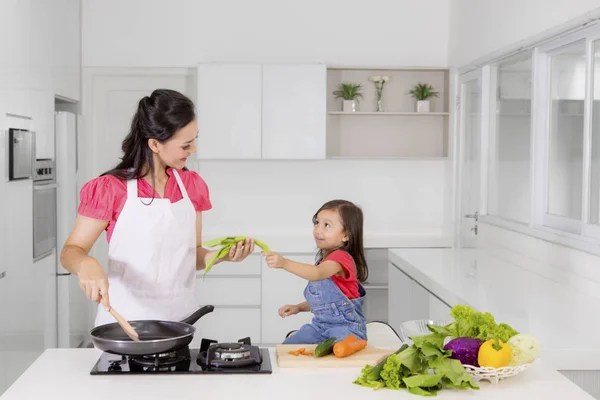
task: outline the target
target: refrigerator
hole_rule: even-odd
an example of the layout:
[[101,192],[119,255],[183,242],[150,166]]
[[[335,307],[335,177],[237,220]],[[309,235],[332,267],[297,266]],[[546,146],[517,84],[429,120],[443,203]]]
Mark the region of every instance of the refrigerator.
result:
[[81,132],[82,120],[81,116],[68,112],[55,112],[55,144],[57,199],[57,249],[56,253],[57,297],[57,325],[58,347],[63,348],[70,348],[86,346],[89,342],[90,320],[90,302],[80,288],[78,278],[62,267],[60,260],[60,253],[75,223],[79,201],[78,162],[78,136]]

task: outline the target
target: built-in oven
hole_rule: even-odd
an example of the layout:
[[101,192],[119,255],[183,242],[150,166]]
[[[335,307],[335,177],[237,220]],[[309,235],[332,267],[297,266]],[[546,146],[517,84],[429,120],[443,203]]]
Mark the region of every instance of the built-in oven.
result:
[[48,159],[37,159],[33,171],[33,257],[34,262],[51,255],[57,246],[57,187],[55,171],[55,161]]

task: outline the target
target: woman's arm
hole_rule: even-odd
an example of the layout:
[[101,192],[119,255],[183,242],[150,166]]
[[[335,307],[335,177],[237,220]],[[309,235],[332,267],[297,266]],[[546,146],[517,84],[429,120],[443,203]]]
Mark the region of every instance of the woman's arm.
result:
[[299,263],[285,258],[275,252],[270,252],[266,253],[262,253],[266,258],[267,265],[272,268],[280,268],[292,273],[304,279],[311,281],[319,281],[342,273],[342,266],[338,262],[329,260],[321,263],[317,266],[311,264]]
[[80,278],[80,286],[88,298],[96,302],[101,301],[104,306],[109,310],[110,306],[108,294],[108,282],[105,271],[96,259],[87,255],[101,234],[106,228],[108,221],[97,220],[79,215],[76,219],[74,227],[61,252],[60,261],[64,268]]
[[[208,250],[202,247],[202,212],[197,212],[196,225],[196,270],[202,270],[206,268],[206,263],[217,250]],[[241,261],[254,251],[254,241],[248,238],[244,241],[238,242],[236,246],[232,246],[227,256],[223,258],[215,260],[214,265],[224,261],[238,262]]]

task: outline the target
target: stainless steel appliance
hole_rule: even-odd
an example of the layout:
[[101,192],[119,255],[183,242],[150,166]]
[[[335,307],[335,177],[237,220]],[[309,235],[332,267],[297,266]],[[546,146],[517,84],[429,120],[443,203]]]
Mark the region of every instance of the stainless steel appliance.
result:
[[52,254],[57,245],[57,231],[56,227],[57,213],[57,188],[55,172],[55,160],[45,159],[36,160],[33,175],[33,260],[37,261]]
[[34,132],[22,129],[10,128],[8,134],[8,181],[27,179],[32,179],[32,169],[34,165],[35,157],[35,141]]

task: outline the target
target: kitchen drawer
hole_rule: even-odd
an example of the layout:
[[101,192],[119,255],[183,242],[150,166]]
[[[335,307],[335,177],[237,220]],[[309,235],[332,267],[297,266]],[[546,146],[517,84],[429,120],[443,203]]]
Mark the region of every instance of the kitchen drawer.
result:
[[239,308],[215,307],[214,311],[204,316],[194,324],[197,329],[192,342],[191,347],[196,348],[200,346],[201,339],[204,338],[215,340],[222,342],[235,342],[245,337],[250,337],[253,343],[260,343],[261,337],[261,313],[260,308]]
[[223,305],[229,306],[236,305],[254,305],[259,306],[261,303],[261,281],[260,277],[253,278],[217,277],[208,277],[204,279],[200,277],[197,280],[197,286],[196,291],[198,300],[200,305],[211,304],[216,306]]
[[[261,256],[258,254],[251,254],[246,259],[241,262],[225,262],[215,265],[206,276],[218,276],[241,275],[255,275],[260,276],[261,272]],[[204,271],[202,270],[197,273],[198,277],[204,277]]]

